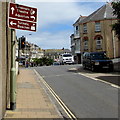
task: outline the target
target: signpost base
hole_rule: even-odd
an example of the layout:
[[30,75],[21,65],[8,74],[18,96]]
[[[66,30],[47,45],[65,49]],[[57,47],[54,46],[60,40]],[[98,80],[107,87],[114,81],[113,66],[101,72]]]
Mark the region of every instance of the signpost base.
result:
[[15,110],[16,108],[16,69],[15,68],[11,68],[11,72],[10,70],[11,76],[10,89],[10,108],[11,110]]
[[15,110],[16,108],[16,101],[15,103],[11,102],[10,103],[10,110]]

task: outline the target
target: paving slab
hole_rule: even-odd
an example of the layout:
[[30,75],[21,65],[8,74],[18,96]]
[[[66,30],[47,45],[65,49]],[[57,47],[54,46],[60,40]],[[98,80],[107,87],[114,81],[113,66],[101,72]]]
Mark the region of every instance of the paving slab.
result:
[[28,69],[24,68],[26,69],[20,69],[20,73],[17,78],[17,90],[16,105],[16,109],[14,111],[8,110],[6,112],[4,119],[7,120],[15,118],[15,120],[17,119],[24,118],[30,118],[34,119],[38,118],[41,119],[46,118],[51,119],[62,118],[62,116],[57,109],[51,100],[42,87],[40,87],[39,83],[38,85],[37,78],[38,80],[37,76],[33,70],[34,69]]

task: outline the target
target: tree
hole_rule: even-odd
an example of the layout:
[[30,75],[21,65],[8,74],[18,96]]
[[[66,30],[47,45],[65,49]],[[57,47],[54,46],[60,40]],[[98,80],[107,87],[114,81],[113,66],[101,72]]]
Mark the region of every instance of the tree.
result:
[[44,65],[49,66],[47,65],[52,65],[54,61],[52,60],[54,59],[44,57],[42,58],[33,58],[33,62],[38,66],[38,65],[43,66]]
[[114,15],[116,15],[118,20],[117,23],[116,23],[112,25],[112,29],[116,31],[115,32],[119,40],[120,40],[120,1],[116,1],[118,2],[112,2],[113,14]]

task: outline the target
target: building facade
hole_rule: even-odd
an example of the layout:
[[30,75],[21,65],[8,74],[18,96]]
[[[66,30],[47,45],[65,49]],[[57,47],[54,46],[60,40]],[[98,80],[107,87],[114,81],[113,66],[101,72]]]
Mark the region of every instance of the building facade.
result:
[[74,30],[74,35],[73,33],[70,37],[71,41],[71,49],[72,53],[74,56],[75,63],[79,63],[77,64],[81,63],[81,58],[82,60],[81,55],[81,49],[80,48],[81,44],[81,40],[80,27],[79,23],[87,16],[80,16],[77,21],[73,24]]
[[29,45],[31,46],[30,49],[30,59],[32,62],[32,59],[36,58],[40,58],[44,57],[44,51],[38,46],[34,44]]
[[65,48],[61,49],[45,49],[44,51],[44,55],[45,57],[53,59],[55,61],[59,61],[60,55],[64,53],[70,53],[72,52],[68,49],[63,49]]
[[20,50],[19,51],[20,62],[19,60],[20,64],[22,63],[22,65],[25,65],[27,61],[28,62],[33,62],[33,59],[38,58],[40,58],[44,57],[44,50],[43,50],[38,46],[36,44],[30,43],[26,41],[25,44],[25,48],[24,48]]
[[8,27],[8,3],[4,1],[5,2],[0,1],[0,119],[2,119],[5,113],[7,106],[8,102],[9,104],[10,94],[10,77],[11,61],[11,31]]
[[97,10],[91,14],[80,21],[79,20],[79,25],[80,43],[80,51],[82,55],[85,52],[90,52],[105,51],[108,57],[111,58],[116,58],[120,57],[120,39],[119,41],[115,34],[115,33],[112,29],[112,24],[116,23],[117,21],[116,15],[115,17],[113,14],[113,10],[111,4],[112,3],[107,3]]

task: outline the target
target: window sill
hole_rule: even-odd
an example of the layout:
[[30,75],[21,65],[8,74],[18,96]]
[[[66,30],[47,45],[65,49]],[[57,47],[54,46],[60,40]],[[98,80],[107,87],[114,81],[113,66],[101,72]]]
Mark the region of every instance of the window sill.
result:
[[84,51],[88,51],[88,49],[84,49]]
[[96,48],[96,50],[102,50],[102,48]]
[[83,32],[83,34],[87,34],[87,32]]
[[95,33],[98,33],[102,31],[100,31],[95,31]]

